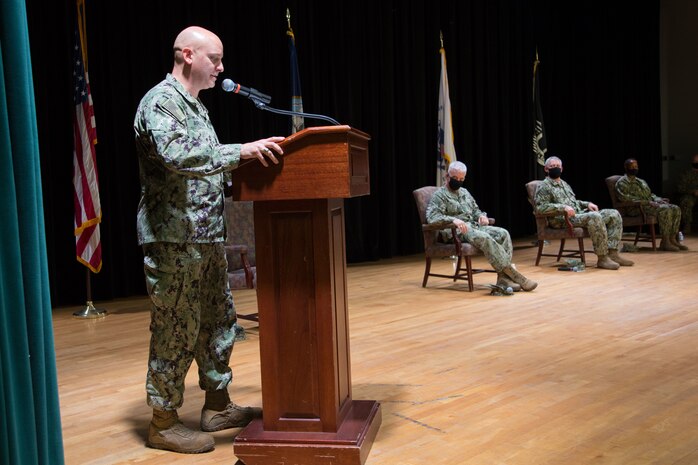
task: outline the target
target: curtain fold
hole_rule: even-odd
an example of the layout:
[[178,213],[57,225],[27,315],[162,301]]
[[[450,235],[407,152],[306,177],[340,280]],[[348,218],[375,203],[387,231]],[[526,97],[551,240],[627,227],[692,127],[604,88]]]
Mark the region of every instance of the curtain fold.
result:
[[0,8],[0,165],[0,463],[17,464],[64,464],[50,300],[37,128],[25,2],[21,0],[3,0]]

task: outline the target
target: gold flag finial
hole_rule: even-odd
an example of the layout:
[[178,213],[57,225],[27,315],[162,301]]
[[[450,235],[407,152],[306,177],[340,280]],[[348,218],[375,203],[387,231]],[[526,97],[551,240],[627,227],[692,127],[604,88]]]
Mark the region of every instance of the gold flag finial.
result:
[[288,7],[286,10],[286,17],[287,21],[288,29],[291,30],[290,15],[290,11]]
[[442,49],[444,47],[443,42],[443,34],[441,30],[440,33],[440,44]]

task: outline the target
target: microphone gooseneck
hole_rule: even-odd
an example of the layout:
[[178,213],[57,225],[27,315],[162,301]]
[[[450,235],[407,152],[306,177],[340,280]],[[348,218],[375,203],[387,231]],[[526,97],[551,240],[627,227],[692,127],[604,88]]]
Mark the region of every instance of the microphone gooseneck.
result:
[[259,109],[264,110],[283,115],[298,116],[306,118],[325,120],[335,125],[340,125],[340,123],[332,118],[327,116],[315,114],[278,109],[266,106],[271,101],[271,97],[258,91],[255,89],[246,87],[236,83],[230,79],[227,78],[222,81],[221,86],[224,91],[239,94],[248,97],[255,105]]

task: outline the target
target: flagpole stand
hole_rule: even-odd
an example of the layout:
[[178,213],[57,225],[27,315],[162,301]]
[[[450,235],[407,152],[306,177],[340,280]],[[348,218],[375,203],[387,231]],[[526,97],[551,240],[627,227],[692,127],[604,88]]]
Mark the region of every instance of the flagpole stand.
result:
[[83,310],[77,311],[73,313],[73,316],[77,318],[91,319],[98,318],[102,318],[107,315],[107,311],[104,309],[97,308],[94,306],[92,301],[87,301],[86,306]]
[[107,312],[105,309],[96,308],[93,304],[92,298],[90,270],[86,268],[86,292],[87,296],[86,307],[82,310],[74,312],[73,315],[75,318],[90,319],[102,318],[106,316]]

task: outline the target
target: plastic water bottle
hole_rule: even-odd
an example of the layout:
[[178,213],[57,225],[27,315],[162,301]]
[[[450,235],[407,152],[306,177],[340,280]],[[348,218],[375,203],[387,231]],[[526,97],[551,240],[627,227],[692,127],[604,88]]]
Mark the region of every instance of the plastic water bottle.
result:
[[679,242],[683,242],[684,240],[684,236],[683,232],[679,231],[678,234],[678,240]]

